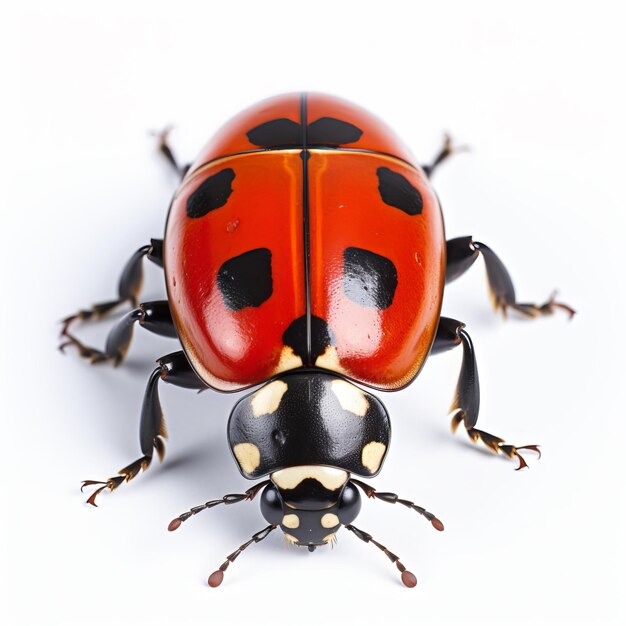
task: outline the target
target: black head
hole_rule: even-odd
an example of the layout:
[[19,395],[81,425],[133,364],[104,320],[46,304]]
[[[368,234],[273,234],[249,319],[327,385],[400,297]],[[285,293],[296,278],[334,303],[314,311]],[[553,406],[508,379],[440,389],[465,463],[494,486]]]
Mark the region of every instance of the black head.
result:
[[265,487],[261,497],[261,511],[266,520],[271,524],[280,526],[289,542],[295,545],[307,547],[312,552],[318,547],[332,542],[341,525],[350,524],[357,516],[361,507],[361,501],[357,489],[349,480],[349,474],[342,470],[325,466],[298,466],[274,472],[271,476],[271,483]]

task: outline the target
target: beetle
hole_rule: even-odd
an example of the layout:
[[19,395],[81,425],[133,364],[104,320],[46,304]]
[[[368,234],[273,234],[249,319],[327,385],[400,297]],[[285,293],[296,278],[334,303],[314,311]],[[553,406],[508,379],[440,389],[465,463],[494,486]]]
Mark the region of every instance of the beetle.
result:
[[[208,580],[210,586],[220,585],[227,567],[241,552],[279,527],[289,542],[312,550],[332,542],[341,526],[382,550],[399,569],[403,583],[412,588],[417,580],[391,551],[352,524],[361,507],[359,491],[388,503],[398,503],[419,513],[441,532],[443,523],[423,508],[390,492],[379,492],[356,477],[371,478],[379,473],[390,445],[390,419],[381,401],[361,386],[384,391],[399,390],[414,381],[429,356],[461,345],[462,362],[451,412],[453,432],[462,423],[471,440],[518,461],[517,470],[527,466],[521,450],[540,452],[537,445],[516,446],[476,427],[479,409],[479,385],[474,346],[463,322],[440,316],[444,286],[466,271],[482,255],[494,308],[505,315],[511,309],[531,319],[561,309],[572,317],[575,310],[552,297],[543,304],[518,302],[509,272],[491,248],[469,236],[446,240],[439,202],[430,182],[434,170],[456,150],[448,137],[432,164],[420,166],[393,132],[367,111],[338,98],[314,93],[281,95],[252,106],[225,125],[189,167],[180,167],[169,145],[167,130],[160,135],[159,149],[182,177],[170,207],[164,237],[138,249],[121,272],[118,298],[80,311],[63,320],[61,350],[72,344],[89,361],[121,364],[129,348],[135,324],[157,334],[178,339],[182,349],[162,357],[149,379],[141,409],[140,444],[142,456],[105,481],[84,480],[83,487],[97,486],[86,502],[96,506],[96,496],[105,489],[112,491],[150,466],[155,452],[163,460],[166,429],[158,392],[159,381],[197,390],[232,392],[263,385],[236,403],[228,423],[228,441],[239,470],[246,479],[265,479],[242,494],[230,494],[191,509],[170,522],[170,531],[204,509],[260,498],[262,514],[269,525],[237,549]],[[73,323],[107,317],[127,302],[133,307],[112,328],[103,351],[83,344],[72,331]],[[139,303],[144,257],[164,268],[167,300]]]

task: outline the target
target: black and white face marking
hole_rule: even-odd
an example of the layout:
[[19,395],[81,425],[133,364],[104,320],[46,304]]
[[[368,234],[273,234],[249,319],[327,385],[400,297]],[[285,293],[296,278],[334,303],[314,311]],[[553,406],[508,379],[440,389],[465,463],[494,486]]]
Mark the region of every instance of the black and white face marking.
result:
[[[367,477],[376,476],[382,465],[390,442],[390,426],[388,414],[380,401],[373,395],[337,376],[318,371],[296,372],[281,376],[241,399],[232,410],[228,425],[229,443],[240,470],[246,478],[253,479],[272,474],[281,488],[290,490],[311,476],[299,475],[294,468],[282,475],[283,468],[322,466],[339,468],[332,473],[319,471],[311,477],[331,491],[344,483],[337,477],[348,472]],[[308,488],[307,493],[316,491]]]
[[252,129],[246,133],[248,140],[254,145],[265,148],[304,147],[302,148],[318,146],[336,147],[357,142],[361,138],[363,131],[354,125],[332,117],[323,117],[307,125],[306,144],[304,146],[304,138],[301,124],[285,118],[268,121]]
[[399,209],[412,216],[421,214],[423,209],[423,199],[419,190],[412,186],[408,179],[403,175],[385,167],[381,167],[377,169],[377,174],[379,181],[379,192],[384,203],[391,206]]
[[364,249],[351,247],[344,250],[344,264],[343,287],[344,292],[350,300],[363,307],[375,307],[379,309],[386,309],[392,304],[398,281],[397,272],[394,263],[385,257]]
[[235,172],[231,168],[227,168],[210,176],[204,181],[200,185],[188,198],[186,206],[186,211],[189,218],[201,218],[208,214],[208,213],[225,205],[233,190],[231,184],[235,177]]
[[258,248],[232,258],[222,264],[217,275],[217,284],[226,306],[233,311],[239,311],[247,307],[257,307],[264,303],[272,295],[273,287],[271,260],[272,256],[270,250],[266,248]]
[[267,522],[280,526],[289,542],[296,545],[306,547],[311,551],[334,540],[336,532],[342,524],[349,524],[357,517],[361,506],[360,496],[355,486],[350,483],[348,473],[334,468],[322,466],[297,466],[282,470],[271,475],[272,484],[266,487],[261,497],[261,511]]

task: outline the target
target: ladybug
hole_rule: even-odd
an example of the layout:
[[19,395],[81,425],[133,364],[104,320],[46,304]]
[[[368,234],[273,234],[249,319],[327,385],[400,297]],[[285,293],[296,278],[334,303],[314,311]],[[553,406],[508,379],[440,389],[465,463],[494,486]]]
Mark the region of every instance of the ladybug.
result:
[[[455,151],[449,138],[431,165],[419,166],[402,142],[380,121],[361,108],[337,98],[319,94],[287,94],[258,103],[226,124],[190,166],[180,168],[169,146],[166,131],[160,135],[160,150],[182,176],[170,207],[164,237],[138,249],[122,271],[118,298],[81,311],[63,320],[61,350],[72,344],[91,363],[124,361],[136,323],[149,331],[179,340],[181,349],[159,359],[145,391],[140,420],[141,457],[105,481],[84,481],[83,486],[97,486],[86,502],[96,506],[96,496],[105,489],[112,491],[150,466],[155,451],[162,461],[167,433],[158,393],[159,381],[197,390],[232,392],[259,387],[236,404],[228,422],[228,443],[240,472],[248,480],[264,479],[242,494],[230,494],[191,509],[170,522],[169,531],[204,509],[251,500],[260,494],[261,513],[269,525],[234,551],[208,579],[209,586],[221,585],[226,568],[247,548],[280,527],[289,543],[312,550],[333,543],[341,526],[383,551],[397,567],[406,586],[415,586],[416,578],[389,549],[352,524],[362,507],[359,493],[415,510],[441,532],[443,523],[423,508],[392,493],[378,491],[360,479],[377,476],[390,446],[390,418],[380,399],[362,387],[393,392],[410,384],[430,356],[461,345],[463,358],[451,412],[453,431],[462,424],[471,440],[518,461],[517,470],[527,466],[520,450],[540,451],[537,445],[515,446],[476,427],[479,408],[479,386],[474,347],[463,322],[440,316],[444,287],[483,256],[493,307],[505,314],[511,309],[531,319],[561,309],[573,317],[574,309],[551,298],[542,305],[518,302],[508,271],[492,249],[468,236],[445,240],[443,217],[430,180],[435,169]],[[84,345],[72,332],[72,323],[106,317],[128,302],[132,308],[112,328],[103,351]],[[168,300],[139,303],[143,257],[164,268]]]

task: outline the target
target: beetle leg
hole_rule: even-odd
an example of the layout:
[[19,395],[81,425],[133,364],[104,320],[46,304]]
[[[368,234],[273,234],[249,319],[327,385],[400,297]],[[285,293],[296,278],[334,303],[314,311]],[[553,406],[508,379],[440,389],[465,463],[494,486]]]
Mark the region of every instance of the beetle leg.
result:
[[391,552],[384,546],[378,542],[369,534],[349,524],[344,527],[358,537],[358,538],[366,543],[371,543],[381,550],[396,566],[401,573],[401,578],[404,585],[410,588],[415,587],[417,583],[417,580],[414,574],[406,569],[397,556]]
[[62,324],[61,336],[69,339],[61,348],[67,345],[73,345],[77,346],[82,356],[96,360],[100,360],[101,352],[86,347],[70,333],[70,327],[76,322],[96,320],[106,318],[124,303],[130,302],[133,307],[137,305],[137,300],[143,281],[143,258],[145,257],[163,268],[163,240],[153,238],[150,245],[143,246],[134,253],[123,269],[118,286],[118,299],[92,305],[89,309],[84,309],[63,319]]
[[112,360],[116,367],[124,360],[132,339],[134,324],[136,322],[149,331],[162,336],[176,338],[177,334],[171,314],[168,302],[164,300],[144,303],[121,318],[111,330],[107,338],[105,350],[101,351],[85,345],[69,332],[64,333],[67,340],[58,347],[62,351],[69,346],[76,346],[80,355],[94,363]]
[[557,309],[565,311],[571,319],[576,311],[569,306],[555,300],[555,292],[544,304],[523,303],[517,302],[515,291],[512,280],[506,268],[498,256],[486,245],[476,241],[471,237],[461,237],[447,241],[446,283],[453,281],[468,270],[480,254],[484,258],[487,274],[490,295],[495,311],[501,311],[506,318],[507,309],[511,308],[528,318],[553,314]]
[[199,390],[203,390],[208,387],[196,376],[183,351],[179,351],[162,357],[157,361],[159,365],[152,373],[149,379],[144,396],[141,412],[140,429],[140,444],[142,456],[119,471],[118,475],[103,481],[85,480],[81,487],[81,492],[84,487],[98,484],[102,486],[95,490],[86,502],[96,507],[95,499],[100,492],[107,488],[112,491],[119,487],[124,481],[128,482],[132,479],[141,471],[147,470],[151,462],[155,450],[162,462],[165,452],[164,440],[168,437],[158,391],[158,382],[162,381],[181,387]]
[[176,159],[169,142],[169,136],[173,128],[172,126],[167,126],[161,131],[151,133],[158,138],[158,148],[160,152],[174,169],[177,174],[179,174],[181,179],[185,176],[191,165],[189,164],[181,166]]
[[452,155],[464,152],[467,152],[471,149],[467,146],[454,146],[453,143],[452,138],[447,132],[444,136],[444,142],[439,152],[433,160],[429,163],[421,166],[423,170],[429,178],[431,178],[435,170],[446,160]]
[[379,492],[371,486],[355,478],[351,478],[351,482],[360,488],[370,498],[378,499],[385,502],[394,504],[397,503],[415,511],[421,515],[432,524],[435,529],[439,531],[444,531],[443,523],[432,513],[410,501],[399,498],[397,494],[388,492]]
[[266,480],[252,487],[242,494],[228,494],[219,499],[209,501],[204,504],[195,507],[173,519],[168,526],[168,531],[173,531],[179,528],[182,523],[191,517],[204,510],[212,508],[221,504],[228,505],[244,501],[251,501],[261,489],[272,481]]
[[224,573],[230,564],[246,549],[253,543],[258,543],[267,537],[276,527],[276,525],[269,525],[264,529],[252,535],[251,539],[246,542],[226,558],[225,562],[214,572],[209,576],[208,581],[209,586],[216,587],[222,583],[224,577]]
[[464,324],[450,318],[441,317],[431,353],[436,354],[461,344],[463,348],[463,358],[453,402],[450,411],[452,418],[451,424],[453,433],[457,430],[459,424],[463,422],[469,437],[474,442],[481,441],[491,450],[497,454],[501,453],[511,458],[517,458],[519,462],[517,470],[527,467],[527,463],[518,451],[526,449],[535,451],[541,456],[538,446],[534,445],[515,446],[508,444],[502,439],[484,431],[475,428],[478,419],[480,400],[479,380],[475,355],[473,344],[469,335],[464,329]]

